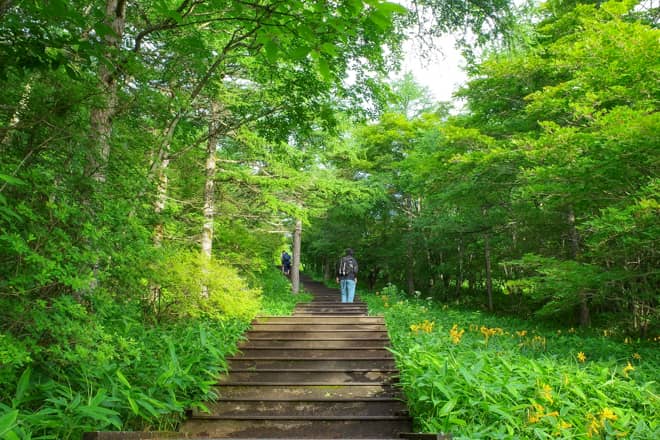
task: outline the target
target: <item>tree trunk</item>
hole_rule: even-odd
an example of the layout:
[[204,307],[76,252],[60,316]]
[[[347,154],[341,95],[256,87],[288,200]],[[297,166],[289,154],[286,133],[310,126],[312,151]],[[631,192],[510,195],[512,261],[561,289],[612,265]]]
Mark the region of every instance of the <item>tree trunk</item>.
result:
[[486,233],[484,239],[485,260],[486,276],[486,284],[488,300],[488,310],[493,312],[493,301],[492,282],[491,265],[490,242],[490,238],[489,233]]
[[[210,107],[209,134],[207,144],[207,155],[205,171],[206,177],[204,192],[203,222],[202,229],[201,248],[203,263],[208,264],[211,260],[213,248],[213,234],[215,202],[214,184],[216,173],[216,153],[218,146],[219,132],[218,128],[219,106],[216,101],[212,101]],[[202,297],[208,298],[209,294],[207,285],[202,285]],[[208,276],[208,273],[203,274]]]
[[215,102],[211,102],[211,119],[209,122],[209,133],[207,145],[207,155],[205,171],[206,177],[204,192],[204,197],[202,237],[201,244],[202,254],[208,258],[212,257],[213,237],[214,213],[215,206],[214,205],[215,198],[214,189],[214,184],[216,173],[216,153],[218,146],[219,133],[217,120],[219,112],[219,105]]
[[168,178],[167,171],[170,161],[170,153],[171,145],[175,130],[181,118],[181,114],[178,114],[170,123],[165,132],[165,135],[154,162],[158,182],[157,187],[157,193],[154,205],[154,211],[157,222],[154,228],[154,233],[153,240],[156,247],[161,246],[163,239],[163,224],[161,218],[161,214],[165,208],[166,204],[168,188]]
[[412,295],[415,293],[414,268],[414,253],[412,239],[412,228],[413,227],[409,226],[408,231],[408,238],[406,246],[406,255],[407,259],[406,270],[407,286],[408,294]]
[[458,267],[458,271],[456,283],[456,297],[460,297],[463,281],[463,247],[462,238],[459,238],[458,246],[457,246],[459,261]]
[[[107,34],[104,38],[105,50],[103,56],[104,60],[99,62],[98,75],[100,94],[103,98],[101,104],[90,108],[90,148],[85,169],[85,175],[91,177],[96,184],[103,185],[107,179],[107,165],[110,154],[110,140],[112,132],[112,119],[116,112],[117,102],[117,83],[116,72],[117,56],[125,25],[126,0],[106,0],[105,24],[111,28],[113,32]],[[88,287],[88,291],[94,291],[98,285],[99,260],[94,260],[92,264],[92,279]],[[74,292],[74,297],[80,301],[83,292]],[[91,204],[93,197],[82,201]]]
[[3,149],[11,144],[13,137],[14,130],[21,120],[21,114],[27,109],[32,91],[32,76],[30,76],[23,88],[23,92],[16,108],[10,120],[9,124],[0,138],[0,145]]
[[112,119],[116,113],[117,101],[117,80],[116,75],[117,53],[122,39],[125,26],[126,0],[106,0],[106,16],[105,23],[114,31],[104,36],[106,49],[104,56],[106,60],[99,63],[98,75],[100,84],[100,91],[105,100],[101,105],[93,107],[90,114],[90,136],[92,151],[88,158],[86,173],[95,181],[102,184],[107,180],[106,169],[110,153],[110,139],[112,131]]
[[295,294],[299,293],[300,283],[300,256],[301,242],[302,222],[300,219],[296,219],[293,241],[293,262],[291,272],[292,292]]
[[[579,235],[576,226],[576,221],[574,212],[572,206],[568,206],[567,219],[569,227],[570,255],[572,259],[576,261],[579,253]],[[587,292],[582,289],[579,293],[580,308],[579,321],[580,326],[585,327],[590,325],[590,313],[588,303]]]
[[332,265],[329,258],[328,257],[324,257],[323,262],[323,273],[324,281],[329,281],[332,277]]

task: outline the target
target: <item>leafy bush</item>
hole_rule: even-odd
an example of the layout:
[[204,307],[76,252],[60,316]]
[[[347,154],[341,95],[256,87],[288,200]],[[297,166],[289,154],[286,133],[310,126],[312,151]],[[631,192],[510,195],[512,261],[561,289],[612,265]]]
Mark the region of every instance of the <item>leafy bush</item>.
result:
[[642,439],[657,438],[660,431],[657,373],[660,363],[654,341],[619,339],[606,330],[599,333],[546,327],[526,321],[492,316],[438,305],[430,300],[409,298],[392,285],[375,294],[360,294],[368,302],[371,313],[384,313],[401,376],[400,381],[418,429],[429,432],[451,431],[455,438],[473,439],[520,438],[621,438]]
[[189,316],[195,317],[206,316],[216,319],[225,316],[234,316],[243,319],[249,319],[255,315],[259,307],[260,289],[249,287],[246,281],[238,275],[237,271],[229,265],[215,259],[207,259],[201,256],[199,252],[193,251],[178,251],[166,256],[155,272],[159,274],[160,294],[157,300],[157,307],[160,313],[182,317]]

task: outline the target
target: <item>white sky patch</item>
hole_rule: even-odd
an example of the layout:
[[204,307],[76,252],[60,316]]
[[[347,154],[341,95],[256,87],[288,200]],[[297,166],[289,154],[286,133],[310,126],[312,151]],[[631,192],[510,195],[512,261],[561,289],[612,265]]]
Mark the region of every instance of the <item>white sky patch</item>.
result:
[[[432,93],[434,98],[439,101],[453,101],[452,94],[467,81],[467,76],[463,69],[465,61],[459,50],[455,46],[456,42],[454,36],[446,35],[434,40],[436,50],[425,59],[420,54],[414,42],[409,40],[404,43],[404,60],[402,64],[402,73],[410,71],[419,84],[427,87]],[[395,78],[402,76],[398,74]]]

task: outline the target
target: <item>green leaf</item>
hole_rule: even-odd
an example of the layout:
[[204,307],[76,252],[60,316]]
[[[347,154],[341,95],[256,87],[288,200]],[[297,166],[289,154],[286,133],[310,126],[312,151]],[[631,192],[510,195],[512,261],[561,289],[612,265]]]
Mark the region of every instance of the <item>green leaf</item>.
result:
[[311,49],[310,47],[304,46],[300,46],[294,48],[289,51],[290,56],[295,60],[300,60],[304,58],[310,53]]
[[279,49],[278,46],[275,41],[271,40],[268,40],[264,45],[265,53],[266,57],[270,63],[274,63],[277,61]]
[[0,437],[6,435],[16,424],[16,422],[19,412],[18,410],[13,410],[1,416],[0,417]]
[[124,384],[127,388],[131,389],[132,388],[128,380],[127,379],[120,370],[117,370],[116,374],[122,384]]
[[387,30],[391,25],[391,21],[389,17],[378,10],[369,15],[368,19],[381,30]]
[[13,185],[24,185],[27,183],[26,182],[20,179],[13,176],[8,175],[0,173],[0,180]]
[[337,56],[338,52],[337,51],[336,46],[330,43],[323,43],[321,46],[321,50],[329,55],[333,56]]
[[326,80],[330,80],[331,78],[331,74],[330,67],[327,61],[327,60],[322,57],[319,57],[318,61],[318,65],[319,71],[324,79]]
[[385,3],[380,3],[376,5],[377,10],[389,14],[406,14],[409,12],[407,8],[399,4],[391,2],[383,2]]
[[31,372],[31,368],[27,368],[22,374],[18,381],[16,390],[15,397],[12,403],[15,408],[20,405],[27,390],[28,389]]
[[451,413],[451,412],[456,405],[457,404],[457,400],[456,399],[452,399],[447,402],[443,406],[438,413],[438,417],[442,417],[446,416]]
[[130,406],[134,414],[138,415],[140,411],[139,412],[139,407],[135,400],[129,396],[127,396],[127,399]]

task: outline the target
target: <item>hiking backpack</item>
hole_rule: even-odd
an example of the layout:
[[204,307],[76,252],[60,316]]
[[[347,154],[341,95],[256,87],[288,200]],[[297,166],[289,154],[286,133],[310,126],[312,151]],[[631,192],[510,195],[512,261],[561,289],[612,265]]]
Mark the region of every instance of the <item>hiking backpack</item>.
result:
[[343,257],[340,263],[340,268],[339,272],[341,276],[354,275],[357,271],[357,265],[355,259],[351,256],[346,256],[348,257]]

